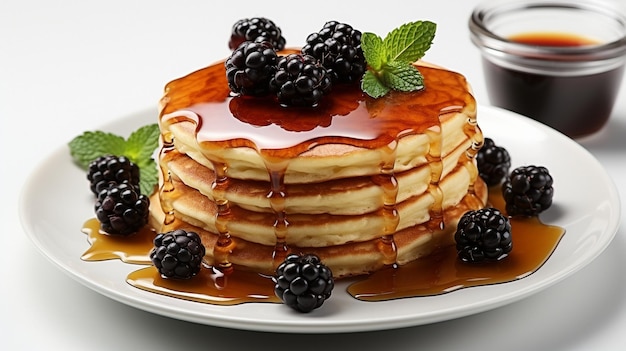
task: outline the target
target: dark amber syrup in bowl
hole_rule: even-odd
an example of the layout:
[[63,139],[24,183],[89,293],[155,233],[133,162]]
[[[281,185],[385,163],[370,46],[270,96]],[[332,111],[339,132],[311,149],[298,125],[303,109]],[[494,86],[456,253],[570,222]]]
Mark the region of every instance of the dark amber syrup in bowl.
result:
[[537,120],[573,138],[577,138],[593,134],[601,129],[609,119],[620,87],[626,61],[626,14],[611,5],[584,0],[578,2],[531,0],[506,0],[478,5],[469,20],[471,39],[481,52],[486,85],[491,104],[510,110]]
[[[532,73],[501,66],[487,59],[483,59],[484,74],[489,93],[490,102],[494,105],[502,107],[533,118],[573,138],[581,137],[595,133],[606,124],[610,116],[621,82],[624,69],[623,65],[609,70],[592,74],[568,76],[563,76],[541,73]],[[599,43],[584,37],[565,33],[524,33],[510,37],[512,41],[530,46],[538,46],[567,48],[596,45]]]

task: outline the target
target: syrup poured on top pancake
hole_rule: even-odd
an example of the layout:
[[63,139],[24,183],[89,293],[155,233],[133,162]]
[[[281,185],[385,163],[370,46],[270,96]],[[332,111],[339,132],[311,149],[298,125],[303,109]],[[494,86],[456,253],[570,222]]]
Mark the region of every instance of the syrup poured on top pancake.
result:
[[[230,182],[235,173],[231,168],[234,163],[223,150],[246,149],[253,150],[261,158],[261,164],[268,181],[266,197],[274,216],[273,230],[275,242],[271,255],[272,266],[276,267],[289,252],[302,250],[288,244],[290,220],[286,206],[287,193],[285,178],[291,166],[313,151],[313,156],[341,161],[355,156],[350,154],[354,149],[367,150],[373,154],[374,166],[363,173],[371,177],[371,182],[381,189],[382,206],[378,210],[378,215],[383,221],[376,246],[380,257],[378,264],[393,265],[398,264],[398,249],[394,237],[400,221],[397,205],[398,181],[396,177],[399,145],[413,136],[426,136],[425,154],[410,155],[414,159],[424,157],[431,173],[427,192],[435,199],[429,208],[430,221],[425,225],[433,231],[442,231],[444,223],[443,193],[441,189],[444,149],[443,126],[447,119],[464,116],[468,119],[454,139],[459,140],[454,146],[469,142],[467,152],[458,159],[459,166],[468,169],[470,176],[470,185],[461,192],[471,197],[477,175],[473,159],[482,141],[482,135],[476,123],[476,105],[464,77],[457,73],[429,66],[420,66],[427,88],[418,92],[392,92],[376,100],[363,93],[358,84],[339,85],[314,108],[281,107],[272,97],[258,98],[232,95],[227,84],[224,64],[217,63],[167,84],[161,104],[160,124],[163,136],[162,156],[180,147],[175,145],[173,127],[182,122],[195,126],[195,140],[182,148],[197,150],[215,174],[212,181],[212,197],[217,209],[214,219],[217,237],[210,251],[214,266],[227,271],[232,268],[231,254],[237,251],[238,238],[231,235],[228,224],[235,220],[228,196]],[[167,164],[161,161],[164,182],[161,199],[162,207],[166,213],[165,224],[174,223],[176,211],[169,201],[173,186]]]
[[194,72],[187,76],[169,83],[162,101],[161,123],[166,126],[182,119],[193,120],[197,126],[197,140],[209,147],[250,147],[270,157],[292,158],[311,148],[321,144],[345,144],[365,148],[378,148],[389,144],[406,135],[420,133],[430,128],[438,128],[440,115],[464,109],[475,110],[475,100],[467,90],[467,83],[464,77],[458,73],[431,67],[419,66],[425,78],[425,90],[415,93],[392,92],[384,97],[375,100],[362,92],[358,84],[338,85],[314,108],[282,107],[272,98],[259,98],[240,96],[232,96],[227,84],[223,65],[217,64]]

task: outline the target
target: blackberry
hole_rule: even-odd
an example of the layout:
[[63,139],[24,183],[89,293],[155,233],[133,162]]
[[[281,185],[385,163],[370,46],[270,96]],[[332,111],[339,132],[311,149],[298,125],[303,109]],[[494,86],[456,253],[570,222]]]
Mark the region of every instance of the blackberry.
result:
[[201,268],[202,260],[205,254],[206,250],[202,243],[199,235],[195,232],[179,229],[163,233],[159,233],[154,239],[154,248],[150,254],[150,259],[163,278],[169,278],[188,279],[198,274]]
[[90,183],[90,189],[96,196],[103,190],[114,184],[118,184],[126,182],[133,186],[139,191],[139,182],[140,178],[139,167],[124,156],[106,155],[97,158],[89,164],[87,178]]
[[298,311],[306,313],[320,307],[331,295],[334,285],[334,281],[331,270],[321,262],[318,256],[311,254],[304,255],[290,254],[285,259],[277,268],[276,274],[273,278],[275,285],[275,294],[288,306]]
[[101,224],[101,229],[110,234],[128,235],[137,231],[148,223],[149,211],[149,198],[138,191],[128,183],[115,184],[108,188],[101,191],[94,206],[96,215]]
[[525,216],[535,216],[544,211],[551,206],[554,192],[553,187],[553,179],[546,167],[530,165],[519,167],[513,170],[502,185],[502,192],[506,205],[506,211],[509,215],[514,216],[520,215]]
[[504,178],[508,175],[511,164],[510,155],[506,149],[495,144],[493,140],[485,137],[483,146],[478,152],[476,157],[479,174],[488,186],[493,186],[501,183]]
[[347,24],[334,21],[328,21],[319,32],[310,34],[306,39],[306,43],[301,50],[303,54],[311,55],[320,61],[322,65],[326,68],[333,82],[347,82],[360,81],[367,67],[361,45],[361,37],[362,33],[351,26]]
[[284,49],[286,43],[286,39],[282,35],[281,29],[272,21],[269,19],[261,17],[256,17],[252,18],[239,19],[233,26],[229,43],[229,48],[234,51],[239,45],[245,41],[250,41],[259,42],[266,41],[271,43],[275,50],[279,51]]
[[332,87],[332,82],[325,69],[313,56],[298,54],[290,54],[279,58],[277,65],[277,70],[274,76],[270,81],[270,88],[276,95],[280,104],[284,106],[317,106],[323,95],[329,93]]
[[272,46],[269,42],[258,42],[260,43],[246,41],[233,51],[225,63],[227,80],[231,91],[238,94],[253,96],[262,96],[269,94],[269,82],[276,71],[276,66],[278,57]]
[[512,248],[511,227],[509,219],[498,210],[494,208],[485,208],[466,212],[459,221],[455,235],[456,247],[459,259],[468,262],[478,262],[486,260],[498,260],[506,257]]

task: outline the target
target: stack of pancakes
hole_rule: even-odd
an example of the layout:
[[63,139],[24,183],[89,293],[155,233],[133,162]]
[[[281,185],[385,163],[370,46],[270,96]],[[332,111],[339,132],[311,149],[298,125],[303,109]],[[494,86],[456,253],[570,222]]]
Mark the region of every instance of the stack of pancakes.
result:
[[418,67],[425,78],[425,90],[417,92],[392,92],[382,98],[374,99],[361,92],[358,85],[338,87],[315,108],[280,107],[273,99],[232,96],[229,92],[222,63],[218,63],[168,83],[161,104],[160,123],[163,144],[159,157],[162,176],[152,212],[160,231],[183,229],[199,232],[207,249],[206,262],[217,267],[237,267],[270,274],[288,253],[315,253],[338,277],[367,273],[388,265],[401,265],[428,254],[441,245],[451,245],[457,221],[465,211],[485,206],[487,189],[477,174],[474,156],[483,140],[476,122],[476,106],[466,81],[457,73],[422,64]]

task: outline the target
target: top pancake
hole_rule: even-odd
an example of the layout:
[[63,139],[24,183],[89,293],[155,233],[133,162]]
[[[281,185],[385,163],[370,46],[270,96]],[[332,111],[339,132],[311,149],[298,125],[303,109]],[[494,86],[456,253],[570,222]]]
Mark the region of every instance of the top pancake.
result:
[[284,183],[310,183],[349,177],[380,174],[382,166],[387,167],[392,163],[394,172],[402,172],[430,162],[445,155],[473,136],[476,106],[468,84],[463,76],[454,72],[428,66],[418,66],[425,78],[425,90],[418,92],[406,93],[393,91],[383,98],[374,99],[361,92],[358,85],[336,87],[316,108],[283,108],[270,98],[253,98],[230,95],[222,64],[215,64],[168,83],[162,100],[160,124],[165,142],[173,141],[174,147],[208,168],[228,163],[228,176],[232,178],[268,181],[272,172],[284,173]]

